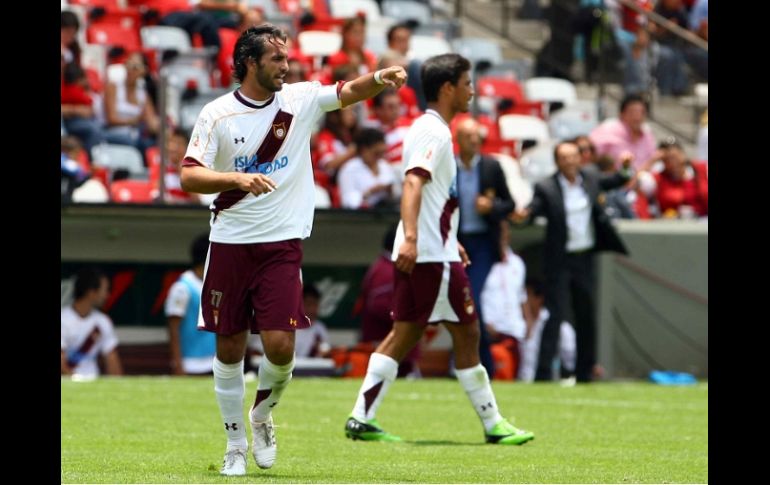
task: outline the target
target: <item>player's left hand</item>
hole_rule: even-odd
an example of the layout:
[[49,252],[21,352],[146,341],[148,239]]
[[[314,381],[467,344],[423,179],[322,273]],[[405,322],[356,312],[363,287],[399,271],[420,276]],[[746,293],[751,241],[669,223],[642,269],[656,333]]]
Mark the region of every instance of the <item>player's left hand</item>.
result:
[[395,87],[397,89],[406,83],[408,77],[406,72],[403,67],[399,66],[392,66],[381,70],[380,76],[386,85]]
[[463,245],[458,242],[458,248],[461,259],[461,261],[464,267],[468,267],[471,263],[471,262],[467,253]]

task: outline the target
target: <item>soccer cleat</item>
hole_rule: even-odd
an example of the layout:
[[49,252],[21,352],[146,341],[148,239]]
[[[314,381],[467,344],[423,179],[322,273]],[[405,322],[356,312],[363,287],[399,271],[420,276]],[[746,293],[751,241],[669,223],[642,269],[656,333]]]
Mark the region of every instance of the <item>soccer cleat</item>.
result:
[[253,439],[252,444],[252,452],[256,462],[260,468],[265,469],[272,467],[275,461],[277,450],[274,427],[271,415],[267,421],[261,423],[253,421],[251,423]]
[[380,425],[375,419],[371,419],[365,422],[360,421],[351,416],[347,420],[345,427],[345,436],[353,440],[375,441],[398,442],[403,440],[399,437],[391,434],[381,429]]
[[489,432],[485,433],[486,442],[494,444],[515,445],[520,445],[530,440],[534,439],[534,434],[531,432],[519,429],[512,425],[505,419],[503,419],[494,426]]
[[246,459],[247,450],[233,449],[228,451],[227,451],[224,457],[222,468],[220,470],[220,475],[233,476],[242,476],[246,474],[247,457]]

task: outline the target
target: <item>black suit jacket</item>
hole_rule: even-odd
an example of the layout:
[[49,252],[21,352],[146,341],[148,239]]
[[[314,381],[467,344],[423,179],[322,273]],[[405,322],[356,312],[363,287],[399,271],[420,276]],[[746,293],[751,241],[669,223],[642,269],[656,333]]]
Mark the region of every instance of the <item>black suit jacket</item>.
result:
[[493,207],[489,214],[482,216],[487,223],[488,227],[487,235],[490,241],[490,249],[495,256],[495,262],[500,260],[500,221],[504,220],[515,208],[515,204],[509,191],[503,170],[497,160],[481,155],[479,163],[479,193],[490,197],[493,201]]
[[[535,185],[533,198],[530,206],[531,212],[530,223],[535,216],[543,216],[548,220],[545,241],[545,260],[544,269],[547,275],[562,267],[566,253],[566,247],[568,234],[563,194],[558,178],[559,172]],[[628,180],[628,176],[620,172],[607,175],[600,172],[591,165],[580,170],[583,179],[582,184],[587,193],[592,206],[591,211],[591,220],[594,228],[595,244],[591,251],[611,251],[628,254],[627,249],[612,225],[604,209],[605,195],[601,192],[622,186]]]

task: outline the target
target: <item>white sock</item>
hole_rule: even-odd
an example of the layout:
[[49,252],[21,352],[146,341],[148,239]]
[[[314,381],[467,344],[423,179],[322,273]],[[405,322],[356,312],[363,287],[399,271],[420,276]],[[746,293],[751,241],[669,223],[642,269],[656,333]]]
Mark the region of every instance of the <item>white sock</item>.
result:
[[265,422],[270,416],[272,409],[277,405],[282,393],[287,386],[292,377],[292,373],[295,363],[294,358],[290,363],[283,365],[276,365],[269,361],[264,355],[259,365],[258,378],[259,381],[255,401],[250,412],[250,417],[252,422]]
[[365,421],[374,418],[376,412],[392,382],[396,379],[398,371],[398,362],[388,356],[378,353],[372,353],[370,357],[366,375],[361,387],[352,413],[353,417],[360,421]]
[[498,411],[496,402],[486,370],[480,363],[476,366],[464,369],[456,369],[456,375],[458,380],[468,396],[486,431],[488,431],[503,418]]
[[227,450],[238,449],[247,450],[248,446],[245,423],[243,412],[243,403],[245,391],[245,385],[243,375],[244,364],[243,360],[235,364],[224,364],[215,357],[213,367],[216,397],[218,402],[227,437]]

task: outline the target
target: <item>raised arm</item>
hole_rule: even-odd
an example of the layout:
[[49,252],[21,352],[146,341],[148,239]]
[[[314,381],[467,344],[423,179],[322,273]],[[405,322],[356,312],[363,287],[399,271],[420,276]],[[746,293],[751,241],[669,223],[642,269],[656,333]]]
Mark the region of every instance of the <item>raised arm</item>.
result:
[[[393,66],[371,73],[366,74],[344,84],[340,92],[341,107],[349,106],[358,102],[375,96],[388,86],[392,86],[397,89],[406,83],[407,75],[402,66]],[[377,82],[378,77],[381,82]]]

